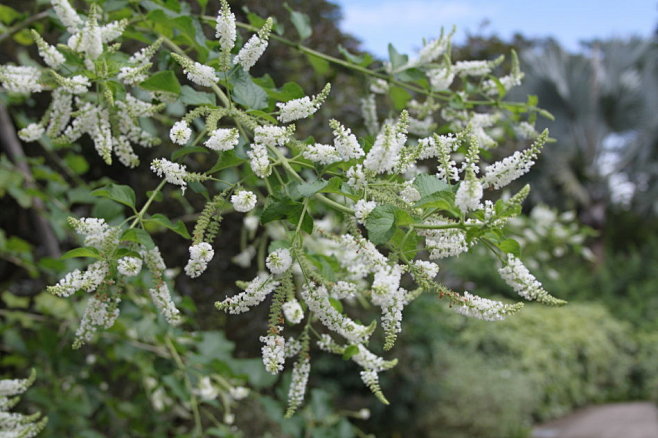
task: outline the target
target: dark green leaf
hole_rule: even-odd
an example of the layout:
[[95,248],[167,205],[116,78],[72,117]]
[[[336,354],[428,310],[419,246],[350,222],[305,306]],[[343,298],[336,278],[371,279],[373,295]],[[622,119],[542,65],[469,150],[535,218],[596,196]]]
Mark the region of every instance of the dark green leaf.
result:
[[202,92],[194,90],[192,87],[185,85],[181,87],[181,100],[183,104],[190,105],[216,105],[215,95],[210,93]]
[[418,190],[422,198],[436,192],[448,190],[451,189],[449,185],[443,181],[439,180],[436,176],[424,174],[419,174],[415,179],[413,184]]
[[247,108],[252,109],[262,109],[267,108],[268,104],[267,93],[261,87],[254,83],[250,76],[242,70],[238,70],[231,81],[233,85],[233,100]]
[[63,259],[78,258],[85,257],[96,258],[100,258],[100,253],[96,248],[88,247],[80,247],[82,248],[77,248],[70,250],[63,254],[60,258]]
[[125,231],[122,235],[120,240],[125,241],[129,241],[141,244],[148,250],[152,249],[156,246],[151,237],[147,232],[142,229],[131,228]]
[[191,238],[187,229],[184,223],[180,219],[174,223],[167,217],[161,214],[154,214],[144,222],[151,222],[156,223],[165,227],[175,232],[183,237],[188,239]]
[[512,239],[506,239],[499,243],[498,244],[499,249],[506,253],[512,254],[516,256],[516,257],[520,257],[521,249],[520,244],[516,240]]
[[302,183],[296,186],[296,190],[299,195],[303,197],[309,197],[320,191],[328,185],[328,181],[324,180],[314,180],[316,181]]
[[181,91],[181,86],[174,72],[170,70],[164,70],[166,71],[161,71],[154,74],[140,84],[141,87],[147,90],[154,91],[161,91],[171,93],[178,95]]
[[376,207],[367,217],[365,225],[368,232],[369,239],[375,244],[382,244],[387,242],[394,233],[395,229],[394,225],[395,221],[395,207],[388,205],[382,205]]
[[121,185],[111,184],[109,186],[97,189],[90,193],[94,196],[108,198],[116,202],[118,202],[134,209],[135,207],[136,198],[135,193],[132,188],[126,185]]
[[206,154],[209,153],[209,149],[199,146],[188,146],[178,149],[173,152],[170,159],[175,161],[184,156],[194,153],[202,153]]

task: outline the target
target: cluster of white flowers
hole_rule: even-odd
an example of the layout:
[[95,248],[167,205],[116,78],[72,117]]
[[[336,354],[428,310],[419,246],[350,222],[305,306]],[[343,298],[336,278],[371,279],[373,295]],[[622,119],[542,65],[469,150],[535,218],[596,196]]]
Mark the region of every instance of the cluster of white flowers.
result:
[[156,173],[160,177],[164,177],[166,181],[172,184],[180,186],[184,190],[187,185],[188,174],[185,166],[178,163],[172,162],[166,159],[162,158],[160,159],[154,159],[151,164],[151,170]]
[[117,269],[119,273],[125,276],[135,276],[139,274],[142,268],[143,261],[139,258],[127,256],[120,258],[117,262]]
[[227,151],[235,148],[235,147],[239,142],[239,133],[237,129],[233,128],[229,129],[218,129],[214,130],[208,140],[204,143],[206,147],[213,150],[220,151]]
[[94,294],[88,299],[84,313],[75,335],[74,348],[77,348],[86,343],[91,341],[94,335],[99,328],[107,329],[113,326],[119,315],[119,310],[118,305],[120,302],[120,298],[107,296],[98,294]]
[[262,125],[254,128],[254,142],[261,145],[273,147],[278,146],[284,146],[289,141],[294,130],[294,125],[290,125],[289,127],[281,127],[269,125]]
[[474,295],[466,291],[463,294],[463,304],[453,308],[456,312],[466,316],[488,321],[493,321],[502,320],[519,309],[523,304],[518,304],[512,305]]
[[30,415],[25,415],[8,411],[12,408],[19,402],[19,395],[25,392],[34,382],[36,374],[33,369],[29,379],[6,379],[0,380],[0,437],[7,438],[31,438],[36,436],[44,429],[47,422],[47,418],[41,418],[41,414],[37,413]]
[[397,124],[393,125],[389,123],[385,124],[377,136],[373,145],[366,157],[363,163],[364,167],[377,174],[389,172],[395,168],[400,158],[400,154],[405,145],[407,137],[407,123],[408,117],[406,112],[403,112]]
[[248,284],[245,291],[233,296],[227,298],[223,301],[214,303],[217,309],[226,311],[231,314],[237,314],[246,312],[252,307],[259,304],[274,290],[281,284],[270,275],[261,273]]
[[282,309],[286,320],[292,324],[297,324],[302,321],[304,317],[304,313],[302,308],[300,304],[297,300],[293,298],[282,305]]
[[4,89],[12,93],[23,94],[29,94],[39,92],[41,92],[44,88],[40,81],[41,77],[41,73],[38,68],[29,66],[19,66],[5,65],[0,67],[0,83]]
[[283,370],[285,359],[284,351],[285,345],[285,339],[279,335],[269,335],[267,336],[261,336],[260,341],[264,343],[262,350],[262,357],[265,368],[270,374],[277,374]]
[[[449,228],[445,229],[420,229],[418,233],[426,238],[426,246],[430,251],[430,258],[437,259],[456,256],[468,250],[469,247],[466,241],[466,235],[463,230],[456,228]],[[455,224],[444,220],[434,219],[425,222],[430,225],[443,226],[450,226]]]
[[564,304],[564,301],[557,299],[553,297],[545,291],[540,282],[532,275],[518,257],[508,253],[506,264],[498,270],[501,278],[521,296],[528,300],[535,300],[542,303],[554,305]]
[[234,65],[240,65],[247,73],[255,64],[265,51],[268,45],[268,39],[273,23],[271,18],[268,18],[263,26],[257,34],[252,36],[244,45],[233,60]]
[[366,220],[369,214],[377,207],[377,203],[373,201],[366,201],[362,199],[357,201],[354,207],[355,216],[358,223],[363,224]]
[[404,188],[400,191],[399,195],[402,200],[408,204],[413,204],[421,199],[421,195],[419,191],[411,184],[407,183]]
[[455,63],[454,68],[457,73],[461,75],[468,76],[482,76],[488,74],[491,70],[491,63],[487,61],[478,60],[474,61],[459,61]]
[[258,143],[251,144],[251,150],[246,153],[250,159],[250,165],[252,170],[254,174],[262,178],[265,178],[270,175],[272,171],[266,146]]
[[547,131],[544,131],[531,147],[522,152],[518,151],[500,161],[494,163],[485,168],[485,174],[483,178],[483,184],[485,188],[492,187],[496,189],[500,189],[529,171],[538,155],[547,138]]
[[351,167],[347,170],[346,175],[348,179],[347,184],[352,187],[356,190],[361,190],[366,187],[367,181],[365,173],[361,164],[356,165]]
[[169,288],[165,282],[161,281],[156,287],[149,289],[149,293],[154,304],[155,304],[159,311],[170,324],[175,325],[180,324],[180,312],[173,301],[171,295]]
[[355,297],[358,291],[358,287],[357,284],[341,280],[337,282],[331,287],[329,292],[331,297],[337,299],[343,299]]
[[35,123],[31,123],[26,127],[20,130],[18,133],[20,139],[27,142],[32,142],[37,140],[42,137],[46,129],[42,125]]
[[288,410],[286,416],[292,415],[303,402],[310,372],[310,361],[307,357],[301,359],[293,365],[292,378],[289,389],[288,396]]
[[217,83],[218,79],[214,68],[194,61],[184,56],[172,52],[172,56],[183,68],[183,70],[189,80],[198,85],[206,87],[211,87]]
[[287,248],[281,248],[274,251],[269,254],[266,260],[266,265],[272,274],[279,275],[284,273],[291,267],[292,263],[292,258],[290,252]]
[[65,62],[65,58],[63,54],[55,47],[47,43],[37,32],[33,30],[32,34],[37,44],[39,54],[47,65],[51,68],[56,69]]
[[206,269],[208,264],[212,259],[214,255],[214,250],[210,244],[206,242],[202,242],[198,244],[190,246],[189,250],[190,256],[189,260],[185,268],[185,272],[190,278],[195,278],[201,275]]
[[482,185],[478,179],[474,177],[463,180],[460,185],[455,196],[455,205],[465,214],[473,210],[481,209],[481,201],[483,194],[483,189]]
[[100,249],[109,243],[116,243],[118,238],[116,229],[110,226],[101,218],[85,218],[77,219],[70,216],[67,221],[70,226],[79,234],[84,237],[84,245]]
[[93,292],[99,288],[109,272],[109,267],[106,261],[101,260],[89,265],[87,269],[83,272],[79,270],[75,270],[69,273],[54,286],[48,286],[48,292],[60,297],[66,297],[70,296],[79,290],[82,290],[89,293]]
[[303,154],[304,158],[309,160],[320,164],[327,165],[337,162],[341,160],[341,158],[334,146],[325,144],[316,143],[307,147]]
[[439,266],[435,263],[428,261],[418,260],[414,260],[413,264],[424,276],[431,280],[435,278],[439,271]]
[[199,380],[198,387],[194,389],[194,393],[199,396],[201,400],[208,401],[213,400],[217,398],[220,392],[218,387],[214,384],[209,376],[204,376]]
[[230,10],[227,2],[224,0],[221,3],[221,8],[218,13],[216,21],[216,36],[219,40],[221,49],[229,53],[234,46],[237,34],[236,29],[236,19],[234,14]]
[[279,102],[277,105],[279,112],[278,120],[283,123],[287,123],[308,117],[316,112],[329,94],[330,88],[330,84],[326,84],[322,91],[318,95],[311,97],[306,96],[283,103]]
[[191,136],[192,132],[187,122],[182,120],[175,123],[170,130],[169,136],[172,142],[181,145],[185,145],[189,140]]
[[430,70],[427,73],[433,90],[438,91],[442,91],[448,89],[452,83],[455,75],[453,70],[446,68],[441,67]]
[[245,190],[240,190],[235,194],[231,196],[231,202],[235,210],[239,212],[247,212],[252,210],[256,206],[257,202],[257,196],[253,192]]
[[332,119],[329,124],[333,131],[334,139],[334,145],[335,149],[343,161],[348,161],[352,159],[357,159],[361,157],[365,154],[356,137],[351,131],[350,129],[345,127],[337,121]]
[[317,315],[321,322],[329,329],[339,334],[348,340],[353,343],[358,343],[367,342],[375,327],[374,324],[370,326],[363,326],[337,311],[330,303],[327,290],[323,285],[306,284],[301,290],[301,295],[311,312]]

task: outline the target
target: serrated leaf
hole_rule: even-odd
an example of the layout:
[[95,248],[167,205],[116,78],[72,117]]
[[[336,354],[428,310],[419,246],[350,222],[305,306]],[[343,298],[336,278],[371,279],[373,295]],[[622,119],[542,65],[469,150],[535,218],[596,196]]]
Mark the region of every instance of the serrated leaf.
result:
[[170,70],[164,70],[166,71],[161,71],[154,74],[140,84],[141,87],[150,91],[161,91],[171,93],[178,95],[181,91],[181,86],[174,72]]
[[163,215],[158,213],[153,215],[148,218],[145,222],[151,222],[156,223],[165,227],[175,232],[185,238],[190,239],[191,237],[184,223],[180,219],[174,223],[170,219]]
[[125,241],[129,241],[141,244],[148,250],[152,249],[156,246],[151,237],[147,232],[142,229],[133,228],[125,231],[121,236],[120,240]]
[[415,179],[413,184],[417,189],[422,197],[424,197],[440,191],[445,191],[450,189],[449,185],[443,181],[439,180],[435,175],[419,174]]
[[320,179],[310,182],[301,183],[295,187],[296,192],[302,197],[309,197],[320,191],[327,186],[329,182],[325,180],[318,180]]
[[84,257],[95,258],[100,258],[100,252],[96,248],[88,247],[83,247],[79,248],[76,248],[68,251],[61,256],[60,259],[80,258]]
[[268,97],[266,92],[252,80],[248,74],[241,70],[237,70],[236,74],[232,77],[231,82],[233,86],[233,92],[232,96],[234,101],[247,108],[252,109],[263,109],[268,107]]
[[134,210],[135,206],[136,198],[134,190],[130,187],[126,185],[111,184],[111,185],[91,191],[91,195],[99,197],[107,198],[130,207]]
[[381,244],[386,243],[395,232],[395,207],[388,205],[382,205],[376,207],[367,217],[365,226],[368,231],[368,237],[371,242],[375,244]]
[[202,92],[194,90],[192,87],[185,85],[181,87],[181,94],[180,98],[182,102],[187,105],[215,105],[216,103],[215,95],[210,93]]

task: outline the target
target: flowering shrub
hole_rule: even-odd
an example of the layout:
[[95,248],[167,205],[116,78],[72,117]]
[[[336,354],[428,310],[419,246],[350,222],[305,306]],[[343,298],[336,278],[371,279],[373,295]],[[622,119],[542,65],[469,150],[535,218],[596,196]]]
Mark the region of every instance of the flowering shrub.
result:
[[[299,45],[277,35],[278,24],[269,19],[240,24],[224,0],[217,16],[168,20],[166,9],[150,6],[134,20],[106,21],[104,12],[94,4],[84,17],[65,0],[52,0],[55,13],[69,35],[66,44],[53,45],[34,34],[45,67],[0,65],[0,85],[11,94],[51,92],[51,103],[41,119],[19,131],[23,141],[34,141],[45,135],[56,143],[75,142],[87,134],[104,163],[110,164],[114,155],[126,167],[139,168],[139,154],[132,146],[156,147],[160,138],[147,127],[164,123],[172,143],[180,146],[168,159],[161,155],[150,162],[150,170],[163,179],[139,209],[133,187],[113,183],[90,193],[116,202],[129,212],[124,220],[110,223],[100,218],[70,218],[69,223],[83,244],[64,256],[92,259],[87,268],[72,271],[47,290],[58,297],[69,297],[83,290],[89,298],[73,344],[76,348],[93,341],[96,332],[116,324],[126,287],[139,275],[150,284],[147,296],[170,324],[184,323],[171,283],[166,259],[148,232],[155,226],[168,229],[190,240],[185,274],[192,278],[202,276],[215,256],[214,244],[225,214],[244,214],[244,237],[235,264],[259,266],[256,277],[237,284],[242,292],[223,291],[216,310],[234,314],[243,313],[267,300],[270,308],[267,328],[261,335],[263,364],[268,373],[279,374],[293,361],[288,416],[303,404],[315,347],[355,362],[365,385],[385,404],[378,374],[397,364],[372,352],[370,340],[379,325],[384,336],[383,350],[391,350],[402,327],[403,309],[422,293],[434,293],[459,313],[484,320],[501,320],[520,310],[523,304],[494,301],[468,291],[456,292],[435,281],[441,261],[481,246],[487,248],[504,281],[522,298],[554,306],[565,302],[549,295],[522,262],[520,243],[506,235],[505,224],[520,214],[529,186],[506,199],[497,192],[529,171],[549,137],[532,129],[537,114],[544,114],[532,99],[525,103],[503,101],[508,89],[520,83],[522,76],[514,53],[509,74],[498,77],[493,73],[504,60],[451,62],[450,33],[426,43],[415,59],[390,50],[390,60],[380,68],[369,68],[369,61],[345,51],[346,60],[315,54],[367,76],[369,92],[360,100],[365,130],[333,120],[315,137],[297,138],[297,125],[316,114],[331,97],[331,85],[304,94],[297,85],[277,87],[269,77],[255,78],[248,73],[274,39],[300,49]],[[191,234],[184,223],[151,210],[166,184],[177,186],[185,197],[192,191],[206,199]],[[508,135],[527,141],[527,148],[497,162],[487,162],[491,150]],[[146,47],[134,53],[123,53],[118,40],[137,31]],[[188,105],[183,117],[170,123],[164,111],[168,104]],[[301,14],[292,11],[292,21],[302,39],[312,31]],[[213,23],[216,41],[208,41],[193,23]],[[237,26],[253,33],[245,42]],[[178,75],[193,84],[181,87]]]

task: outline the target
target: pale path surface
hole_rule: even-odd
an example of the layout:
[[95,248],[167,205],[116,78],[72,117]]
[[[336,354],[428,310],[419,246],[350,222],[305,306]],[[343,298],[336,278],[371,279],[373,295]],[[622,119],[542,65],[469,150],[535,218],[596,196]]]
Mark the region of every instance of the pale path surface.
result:
[[658,438],[658,410],[654,404],[649,402],[634,402],[630,403],[620,403],[589,407],[578,411],[566,417],[536,427],[533,432],[533,438]]

